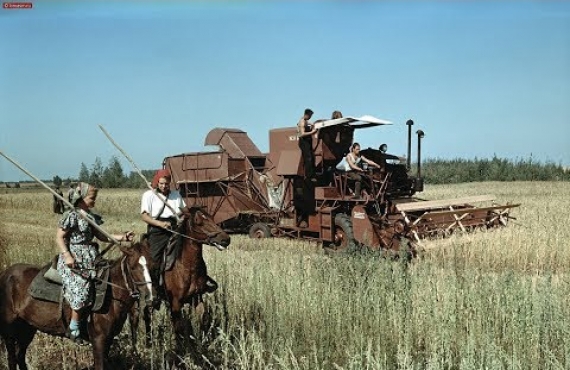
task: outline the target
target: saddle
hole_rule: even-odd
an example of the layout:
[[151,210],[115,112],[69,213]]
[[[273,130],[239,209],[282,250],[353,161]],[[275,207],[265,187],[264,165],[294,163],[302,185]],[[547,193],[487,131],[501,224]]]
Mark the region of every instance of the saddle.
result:
[[[27,292],[35,299],[63,304],[63,289],[61,277],[55,267],[57,264],[57,255],[51,262],[43,267],[33,280]],[[102,309],[108,290],[108,285],[110,266],[105,259],[97,264],[98,265],[94,290],[95,296],[94,302],[91,308],[91,312],[96,312]]]
[[[168,271],[172,269],[175,262],[180,255],[182,248],[182,243],[179,243],[178,240],[179,236],[175,235],[172,235],[169,240],[165,249],[164,249],[162,261],[160,268],[161,273]],[[148,239],[148,233],[146,233],[141,236],[141,243]]]
[[165,249],[163,258],[164,264],[163,271],[168,271],[172,269],[175,262],[180,255],[182,247],[182,243],[179,242],[179,236],[173,235],[170,239]]

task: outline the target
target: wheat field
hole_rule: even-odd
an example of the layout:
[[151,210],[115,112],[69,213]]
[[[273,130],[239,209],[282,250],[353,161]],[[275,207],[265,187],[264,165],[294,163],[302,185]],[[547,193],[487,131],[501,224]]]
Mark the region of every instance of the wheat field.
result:
[[[182,357],[188,368],[233,369],[498,369],[570,369],[570,308],[567,302],[570,295],[570,228],[570,182],[485,182],[453,185],[428,185],[421,197],[432,200],[493,193],[499,203],[522,203],[511,214],[517,218],[504,229],[454,235],[448,239],[424,241],[424,252],[411,262],[391,261],[372,256],[327,257],[317,243],[286,239],[253,240],[234,234],[229,250],[222,252],[205,247],[205,257],[210,274],[221,285],[217,292],[206,297],[210,318],[208,328],[187,341],[195,352]],[[17,262],[44,264],[56,253],[55,232],[58,216],[51,212],[51,195],[45,190],[21,189],[3,189],[0,198],[0,269]],[[141,340],[137,346],[138,356],[132,356],[127,324],[113,346],[110,358],[113,368],[165,369],[173,344],[164,307],[155,317],[153,347],[145,348]],[[78,347],[67,340],[38,333],[26,358],[31,369],[82,369],[91,365],[90,347]],[[138,214],[141,191],[101,189],[95,210],[104,216],[106,231],[117,232],[133,229],[139,234],[146,229]],[[0,349],[0,369],[7,369],[4,345]]]

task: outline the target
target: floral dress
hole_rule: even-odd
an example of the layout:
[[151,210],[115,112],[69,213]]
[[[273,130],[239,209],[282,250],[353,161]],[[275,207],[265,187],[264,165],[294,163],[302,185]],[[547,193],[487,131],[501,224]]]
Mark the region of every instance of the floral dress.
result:
[[[58,226],[68,233],[68,238],[69,242],[68,247],[70,252],[74,258],[76,263],[75,269],[81,271],[81,275],[74,272],[65,264],[63,255],[61,252],[58,258],[57,269],[62,277],[64,298],[67,300],[73,310],[78,310],[92,303],[93,295],[93,285],[92,280],[95,276],[95,261],[99,254],[98,244],[92,242],[94,235],[92,226],[74,211],[70,211],[65,213],[59,222]],[[94,215],[87,213],[95,219]]]

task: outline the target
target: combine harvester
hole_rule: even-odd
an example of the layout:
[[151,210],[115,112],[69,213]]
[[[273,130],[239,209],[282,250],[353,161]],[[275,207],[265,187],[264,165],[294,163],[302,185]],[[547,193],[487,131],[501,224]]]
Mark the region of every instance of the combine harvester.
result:
[[[330,251],[343,251],[361,249],[398,251],[402,246],[410,246],[413,251],[423,238],[447,235],[457,230],[468,231],[478,228],[492,228],[506,225],[510,217],[509,211],[520,204],[497,205],[492,196],[485,195],[456,199],[427,201],[413,196],[423,190],[424,184],[421,174],[421,140],[425,133],[417,130],[417,168],[415,176],[410,175],[411,159],[412,120],[408,121],[407,159],[386,153],[387,147],[384,143],[376,149],[369,148],[361,151],[362,155],[376,162],[381,168],[368,170],[363,177],[363,187],[367,193],[355,198],[354,185],[345,174],[336,170],[336,166],[349,151],[356,130],[373,130],[392,123],[370,116],[350,117],[321,121],[315,124],[319,129],[317,137],[313,137],[317,182],[304,179],[303,162],[297,140],[296,127],[274,129],[269,131],[270,151],[267,155],[261,152],[244,131],[238,129],[216,128],[210,131],[205,140],[206,146],[217,146],[218,151],[187,153],[166,157],[162,165],[171,171],[174,183],[189,205],[204,206],[219,225],[229,232],[247,233],[254,238],[287,237],[319,241]],[[307,217],[307,227],[300,227],[297,222],[301,214]]]

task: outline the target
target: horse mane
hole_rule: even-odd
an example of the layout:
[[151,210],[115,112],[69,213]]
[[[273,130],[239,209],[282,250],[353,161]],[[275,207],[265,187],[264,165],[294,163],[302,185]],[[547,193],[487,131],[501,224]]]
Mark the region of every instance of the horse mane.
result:
[[186,216],[186,222],[182,222],[178,231],[181,233],[185,233],[188,226],[190,227],[194,226],[194,216],[198,211],[202,212],[206,214],[205,210],[203,206],[193,205],[191,206],[185,206],[187,207],[181,209],[183,215]]
[[205,208],[202,206],[197,205],[193,205],[191,206],[187,206],[181,209],[183,215],[189,215],[193,214],[198,211],[200,211],[205,212]]

